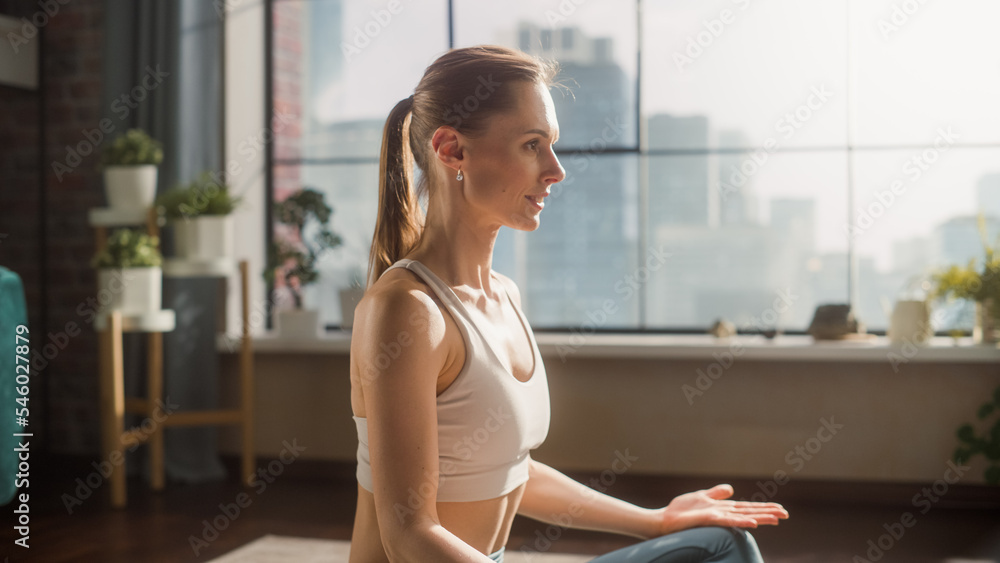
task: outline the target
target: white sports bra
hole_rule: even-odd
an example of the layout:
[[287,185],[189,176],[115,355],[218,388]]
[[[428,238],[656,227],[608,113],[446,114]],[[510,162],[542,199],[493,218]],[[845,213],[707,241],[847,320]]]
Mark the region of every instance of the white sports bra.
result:
[[[440,477],[436,501],[469,501],[489,499],[505,495],[528,480],[529,450],[537,448],[547,436],[550,420],[549,393],[544,365],[531,329],[522,312],[508,295],[508,300],[514,308],[529,339],[534,356],[535,371],[527,382],[520,381],[503,365],[455,293],[422,263],[411,259],[401,259],[388,268],[403,267],[413,271],[429,285],[452,316],[460,329],[466,346],[466,363],[452,384],[437,397],[439,460]],[[373,490],[367,419],[353,416],[358,429],[357,480],[366,490]]]

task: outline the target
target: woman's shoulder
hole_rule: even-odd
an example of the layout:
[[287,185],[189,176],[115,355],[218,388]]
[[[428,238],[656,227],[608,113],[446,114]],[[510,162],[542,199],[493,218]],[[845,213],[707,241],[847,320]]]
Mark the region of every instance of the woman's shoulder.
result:
[[410,326],[418,322],[431,323],[442,317],[437,297],[427,283],[416,274],[405,268],[394,268],[384,272],[372,286],[366,290],[355,311],[355,326],[363,329],[388,328]]

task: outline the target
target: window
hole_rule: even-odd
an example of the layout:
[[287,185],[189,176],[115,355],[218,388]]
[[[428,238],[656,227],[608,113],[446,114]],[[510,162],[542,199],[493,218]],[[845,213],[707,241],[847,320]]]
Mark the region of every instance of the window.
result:
[[[276,200],[302,184],[322,190],[334,207],[333,228],[346,242],[321,260],[321,281],[305,296],[330,327],[340,324],[338,290],[347,286],[353,269],[365,269],[377,208],[378,155],[383,123],[394,103],[410,94],[428,64],[449,48],[496,42],[559,61],[576,97],[552,90],[561,131],[558,154],[568,177],[554,188],[537,232],[500,230],[493,267],[516,280],[534,328],[558,330],[703,331],[719,317],[730,319],[742,330],[805,330],[818,304],[851,302],[870,331],[886,329],[885,303],[916,293],[932,268],[982,256],[974,214],[984,212],[992,237],[1000,231],[1000,38],[988,26],[1000,16],[1000,7],[984,0],[960,0],[944,4],[889,1],[797,2],[793,0],[643,0],[639,3],[442,0],[413,4],[371,0],[272,0],[272,110],[295,123],[276,134],[270,193]],[[969,312],[952,306],[934,320],[939,330],[970,326]]]

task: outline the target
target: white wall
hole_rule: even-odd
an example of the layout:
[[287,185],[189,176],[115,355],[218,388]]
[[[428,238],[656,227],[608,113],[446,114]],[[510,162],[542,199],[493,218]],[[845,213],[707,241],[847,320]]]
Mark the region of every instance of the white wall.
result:
[[[974,421],[977,408],[1000,382],[1000,369],[994,364],[909,364],[895,374],[888,363],[790,362],[740,360],[690,405],[681,390],[708,361],[568,359],[565,363],[553,355],[545,359],[551,397],[552,418],[548,439],[532,456],[560,470],[609,470],[618,450],[638,457],[630,472],[682,475],[715,475],[768,478],[781,469],[792,478],[908,482],[930,482],[942,477],[956,445],[955,431],[961,423]],[[262,456],[276,455],[284,439],[296,438],[308,448],[303,457],[353,461],[358,443],[350,408],[349,360],[347,354],[263,354],[257,354],[257,445]],[[232,396],[235,356],[224,355],[225,396]],[[236,433],[227,431],[221,439],[224,452],[237,453]],[[816,440],[823,418],[844,426],[834,436],[825,431]],[[961,481],[965,483],[982,483],[982,460]],[[795,447],[813,448],[815,453],[796,454]]]

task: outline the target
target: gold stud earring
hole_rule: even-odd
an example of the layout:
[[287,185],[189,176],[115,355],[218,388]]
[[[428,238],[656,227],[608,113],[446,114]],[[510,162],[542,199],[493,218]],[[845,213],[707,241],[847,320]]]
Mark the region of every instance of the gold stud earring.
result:
[[461,169],[459,169],[456,178],[456,180],[460,181],[464,179]]

